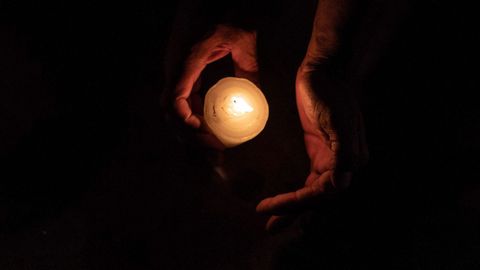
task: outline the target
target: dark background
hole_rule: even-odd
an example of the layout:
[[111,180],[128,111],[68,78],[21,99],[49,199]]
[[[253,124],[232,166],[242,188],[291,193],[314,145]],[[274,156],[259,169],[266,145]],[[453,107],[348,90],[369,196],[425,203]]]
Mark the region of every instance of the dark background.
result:
[[[479,158],[479,106],[476,98],[477,80],[475,13],[471,7],[437,1],[384,3],[377,0],[366,6],[352,45],[350,59],[351,83],[361,90],[371,160],[354,184],[347,199],[305,215],[300,222],[282,234],[270,236],[263,229],[265,219],[254,212],[256,203],[263,197],[299,187],[308,173],[308,160],[303,149],[302,133],[297,119],[293,89],[296,69],[302,58],[308,41],[316,1],[297,3],[281,1],[265,9],[268,15],[260,20],[258,45],[262,88],[270,104],[270,119],[264,132],[254,140],[225,153],[224,161],[228,179],[222,179],[212,171],[212,155],[189,141],[188,131],[167,120],[160,104],[162,90],[168,86],[164,68],[174,65],[182,57],[176,55],[188,46],[188,24],[198,25],[192,18],[180,24],[175,18],[189,17],[194,11],[159,1],[139,1],[127,4],[86,1],[75,3],[1,1],[0,9],[0,269],[296,269],[316,266],[348,268],[379,266],[388,269],[476,269],[480,268],[479,219],[480,215]],[[208,71],[214,74],[223,68],[220,62]],[[206,87],[215,79],[206,77]],[[199,25],[211,23],[205,19]]]

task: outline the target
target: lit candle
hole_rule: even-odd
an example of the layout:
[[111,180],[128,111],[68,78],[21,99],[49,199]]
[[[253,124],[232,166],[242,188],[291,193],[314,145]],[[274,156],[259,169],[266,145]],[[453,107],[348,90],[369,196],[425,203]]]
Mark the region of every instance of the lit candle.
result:
[[204,118],[207,125],[213,134],[227,147],[232,147],[252,139],[260,133],[265,127],[269,112],[268,105],[264,95],[258,87],[250,81],[246,79],[231,77],[227,77],[218,81],[214,86],[210,88],[206,95],[204,105]]

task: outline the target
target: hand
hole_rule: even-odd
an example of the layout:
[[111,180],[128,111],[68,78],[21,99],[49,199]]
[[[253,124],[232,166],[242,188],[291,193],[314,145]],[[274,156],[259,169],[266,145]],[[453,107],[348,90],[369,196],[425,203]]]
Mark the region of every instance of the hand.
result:
[[212,134],[208,130],[202,116],[203,114],[203,101],[198,92],[199,88],[199,78],[206,65],[222,58],[230,53],[234,64],[235,76],[249,79],[255,83],[258,81],[258,69],[256,53],[256,32],[248,32],[241,29],[223,25],[218,25],[211,36],[195,45],[192,49],[185,63],[183,72],[181,77],[176,85],[174,93],[174,108],[179,117],[188,125],[198,130],[197,136],[204,144],[219,150],[224,149],[224,145]]
[[297,215],[306,210],[315,207],[323,201],[333,199],[343,190],[349,186],[354,172],[367,161],[367,151],[363,129],[362,116],[351,92],[342,84],[341,80],[333,79],[328,73],[336,52],[338,36],[337,30],[346,16],[342,12],[348,9],[338,7],[346,1],[325,0],[318,3],[312,35],[306,55],[297,73],[296,82],[296,94],[297,106],[303,130],[306,149],[311,162],[310,173],[306,179],[305,186],[296,191],[277,195],[263,200],[257,205],[257,212],[272,215],[267,224],[267,230],[275,231],[291,223]]
[[[272,215],[267,224],[267,230],[274,232],[294,221],[296,216],[306,210],[314,208],[323,202],[335,199],[339,193],[350,185],[354,172],[365,163],[368,155],[364,135],[362,119],[360,112],[345,96],[348,92],[336,83],[313,80],[318,78],[318,70],[303,66],[298,69],[296,84],[296,94],[298,110],[303,130],[306,149],[311,162],[310,173],[306,179],[305,186],[296,191],[277,195],[263,200],[257,205],[257,212]],[[330,92],[321,98],[316,92]],[[318,84],[323,85],[323,89],[314,89]],[[328,98],[332,93],[339,96],[336,98]]]

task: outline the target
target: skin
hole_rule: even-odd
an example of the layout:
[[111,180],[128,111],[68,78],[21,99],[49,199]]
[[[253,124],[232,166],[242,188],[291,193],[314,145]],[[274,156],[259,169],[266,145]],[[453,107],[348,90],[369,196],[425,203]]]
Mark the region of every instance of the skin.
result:
[[[274,232],[290,224],[298,214],[336,196],[338,192],[348,187],[356,170],[366,161],[367,151],[363,134],[362,118],[354,99],[349,91],[324,73],[329,62],[337,52],[342,30],[348,18],[351,5],[350,0],[322,0],[318,3],[311,37],[307,51],[296,77],[296,99],[299,116],[304,133],[306,150],[311,162],[310,173],[305,182],[305,186],[295,191],[277,195],[263,200],[257,206],[257,212],[271,216],[266,226],[268,230]],[[218,26],[213,35],[194,46],[187,60],[183,74],[175,89],[175,110],[186,124],[198,130],[199,138],[206,144],[217,149],[224,149],[222,145],[205,127],[201,114],[202,105],[195,86],[202,71],[206,65],[230,54],[234,64],[236,76],[246,78],[257,83],[258,69],[256,54],[256,34],[227,26]]]
[[174,93],[174,108],[179,117],[188,125],[198,130],[197,137],[205,144],[216,149],[221,150],[225,148],[221,142],[209,132],[202,116],[203,110],[203,102],[198,94],[199,84],[199,77],[207,65],[224,57],[230,55],[233,61],[235,74],[236,77],[245,78],[255,83],[258,81],[258,68],[256,50],[256,33],[224,25],[218,25],[211,36],[195,45],[185,63],[182,75],[176,86]]
[[281,194],[262,200],[257,207],[257,212],[272,215],[266,225],[268,230],[275,231],[280,229],[293,221],[295,216],[308,209],[313,208],[323,201],[335,198],[339,191],[346,189],[350,184],[355,171],[367,161],[367,150],[365,142],[361,115],[350,91],[342,87],[340,83],[328,78],[324,71],[331,58],[337,53],[341,32],[348,18],[351,3],[347,0],[324,0],[318,2],[312,33],[307,52],[297,72],[296,81],[296,98],[298,111],[304,134],[306,150],[311,162],[311,168],[304,187],[292,192]]

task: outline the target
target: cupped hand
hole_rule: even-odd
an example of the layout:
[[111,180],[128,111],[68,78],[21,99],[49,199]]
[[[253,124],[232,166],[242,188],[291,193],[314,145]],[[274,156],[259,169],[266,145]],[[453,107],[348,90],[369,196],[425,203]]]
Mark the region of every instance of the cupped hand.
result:
[[201,73],[207,65],[224,57],[230,54],[233,61],[235,76],[248,79],[255,83],[258,81],[258,68],[256,52],[256,33],[225,25],[218,25],[212,35],[193,46],[190,53],[184,65],[184,69],[182,74],[176,85],[174,92],[174,106],[176,114],[189,126],[197,130],[197,137],[206,145],[221,150],[225,147],[214,135],[210,133],[203,119],[203,100],[199,93]]
[[257,211],[271,216],[267,224],[267,230],[275,231],[291,223],[296,216],[307,210],[320,206],[324,201],[338,198],[338,194],[349,186],[355,173],[366,161],[368,154],[364,134],[362,116],[352,90],[348,88],[341,76],[331,76],[338,65],[337,55],[342,30],[348,16],[351,4],[349,0],[326,0],[318,2],[312,33],[306,55],[297,73],[296,80],[296,95],[297,107],[304,134],[306,150],[310,160],[310,172],[303,187],[295,191],[277,195],[263,200],[257,205]]
[[[351,184],[353,175],[366,161],[368,155],[364,135],[362,117],[357,107],[347,96],[349,92],[336,83],[322,81],[313,83],[313,78],[318,79],[317,70],[303,66],[298,69],[296,84],[296,95],[298,112],[304,133],[305,148],[310,159],[310,172],[303,187],[295,191],[277,195],[263,200],[257,205],[257,211],[271,216],[266,226],[269,231],[276,231],[294,221],[296,216],[307,210],[314,209],[326,201],[332,201]],[[315,89],[315,88],[323,85],[323,89]],[[317,93],[325,93],[324,97]]]

